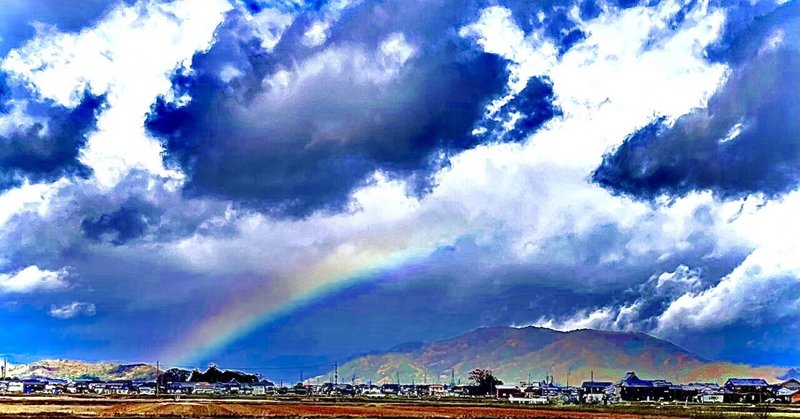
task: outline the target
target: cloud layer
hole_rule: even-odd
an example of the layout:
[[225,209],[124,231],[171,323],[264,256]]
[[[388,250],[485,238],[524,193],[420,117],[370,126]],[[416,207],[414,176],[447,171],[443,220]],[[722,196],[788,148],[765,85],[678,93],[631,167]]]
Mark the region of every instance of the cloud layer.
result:
[[[19,355],[41,330],[60,329],[32,355],[188,362],[327,363],[353,354],[410,341],[444,338],[478,326],[505,324],[640,331],[667,338],[705,356],[755,363],[789,363],[796,358],[800,307],[797,229],[791,221],[800,208],[797,186],[797,2],[736,5],[672,1],[657,3],[585,1],[463,3],[387,1],[313,3],[212,2],[200,10],[189,1],[144,1],[98,5],[74,26],[60,25],[15,38],[0,65],[0,183],[0,317],[10,327],[0,332],[1,351]],[[155,344],[142,350],[134,343],[146,340]]]

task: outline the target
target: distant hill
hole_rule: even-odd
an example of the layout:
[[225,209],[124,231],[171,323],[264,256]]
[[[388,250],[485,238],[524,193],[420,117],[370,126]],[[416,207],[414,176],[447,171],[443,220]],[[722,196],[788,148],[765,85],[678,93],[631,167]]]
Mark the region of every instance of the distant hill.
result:
[[[595,379],[616,381],[628,371],[634,370],[642,377],[662,378],[677,382],[710,381],[722,381],[732,376],[759,376],[773,381],[788,372],[786,368],[758,367],[722,362],[712,362],[666,341],[641,333],[612,332],[592,330],[561,332],[545,328],[488,327],[478,329],[450,339],[424,344],[400,345],[385,353],[372,353],[355,359],[339,367],[339,376],[342,381],[348,382],[355,376],[359,382],[396,382],[399,373],[400,382],[450,382],[451,375],[465,383],[470,370],[477,368],[488,368],[493,370],[499,378],[507,382],[541,380],[551,374],[558,382],[576,384],[589,379],[593,371]],[[325,381],[332,377],[332,372],[316,378]]]
[[81,361],[65,360],[43,360],[29,364],[9,365],[6,377],[41,377],[79,379],[124,380],[153,380],[156,376],[156,370],[155,366],[147,364],[91,363]]
[[[155,366],[143,363],[133,364],[109,363],[94,363],[70,360],[43,360],[28,364],[9,365],[6,376],[19,378],[38,377],[69,379],[129,380],[151,381],[156,379],[157,371]],[[162,372],[165,381],[184,381],[227,382],[234,380],[243,383],[254,383],[263,379],[257,374],[250,374],[232,370],[222,370],[212,365],[204,372],[197,370],[192,371],[176,368],[172,368]]]

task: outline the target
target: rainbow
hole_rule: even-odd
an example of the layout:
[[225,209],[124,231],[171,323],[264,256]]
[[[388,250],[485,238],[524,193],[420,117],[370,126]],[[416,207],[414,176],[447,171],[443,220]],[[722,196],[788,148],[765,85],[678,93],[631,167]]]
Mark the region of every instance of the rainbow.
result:
[[345,257],[338,254],[329,255],[323,260],[280,281],[271,281],[270,285],[248,295],[225,303],[213,314],[196,326],[181,340],[165,348],[158,358],[168,360],[175,365],[193,365],[209,355],[224,348],[227,344],[250,333],[263,324],[313,302],[342,288],[396,269],[410,262],[430,254],[433,249],[421,247],[401,249],[390,249],[378,247],[349,254]]

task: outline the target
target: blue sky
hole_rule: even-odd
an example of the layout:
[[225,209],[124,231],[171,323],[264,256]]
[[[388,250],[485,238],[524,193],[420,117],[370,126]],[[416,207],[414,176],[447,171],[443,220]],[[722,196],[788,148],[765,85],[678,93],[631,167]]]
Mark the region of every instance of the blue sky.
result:
[[276,1],[95,1],[67,8],[55,0],[13,4],[0,13],[0,352],[18,362],[47,357],[155,362],[190,366],[215,361],[224,365],[269,368],[305,365],[313,372],[355,354],[452,336],[485,325],[539,325],[567,331],[582,328],[643,332],[672,341],[707,358],[757,364],[791,366],[800,364],[800,228],[795,221],[800,205],[798,1],[557,1],[474,0],[458,2],[392,0]]

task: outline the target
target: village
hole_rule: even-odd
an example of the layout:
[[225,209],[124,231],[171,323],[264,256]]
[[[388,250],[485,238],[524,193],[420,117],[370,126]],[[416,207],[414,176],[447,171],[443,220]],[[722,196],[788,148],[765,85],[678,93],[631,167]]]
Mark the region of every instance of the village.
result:
[[152,381],[77,379],[57,379],[44,377],[6,378],[0,380],[0,394],[11,395],[82,395],[209,398],[220,397],[272,397],[289,396],[300,397],[385,398],[389,399],[408,398],[439,400],[449,398],[489,398],[512,403],[551,405],[580,404],[611,405],[620,403],[667,402],[713,404],[789,404],[800,405],[800,381],[793,378],[780,382],[770,383],[761,378],[731,378],[723,383],[698,383],[678,384],[660,379],[642,379],[633,370],[617,381],[585,381],[579,386],[559,385],[549,376],[547,380],[509,385],[493,378],[488,382],[465,385],[451,383],[447,384],[383,383],[339,383],[338,379],[320,384],[298,383],[292,386],[280,385],[264,380],[257,382],[240,382],[234,379],[227,382]]

